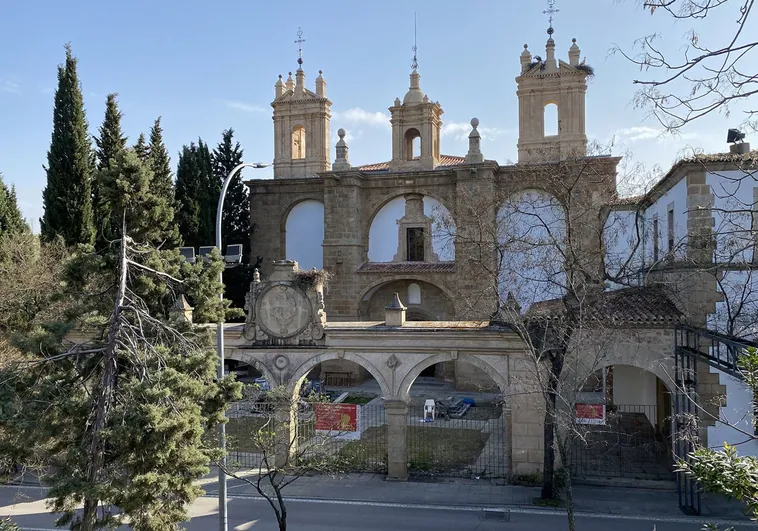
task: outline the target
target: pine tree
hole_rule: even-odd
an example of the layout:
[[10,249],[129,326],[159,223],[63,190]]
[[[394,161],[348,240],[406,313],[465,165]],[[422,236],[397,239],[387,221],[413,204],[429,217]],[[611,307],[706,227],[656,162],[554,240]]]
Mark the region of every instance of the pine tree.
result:
[[149,156],[150,150],[145,137],[144,133],[140,133],[137,143],[133,147],[135,153],[142,162],[147,162]]
[[176,217],[179,206],[176,201],[170,159],[167,149],[163,140],[163,131],[161,125],[161,117],[155,120],[150,132],[150,138],[148,164],[153,174],[152,187],[153,193],[163,198],[167,205],[174,211],[174,218],[171,223],[171,230],[165,245],[175,247],[182,244]]
[[[107,202],[103,200],[100,188],[102,187],[103,172],[111,168],[119,154],[126,148],[127,138],[123,135],[121,125],[122,114],[118,108],[117,94],[107,94],[106,109],[103,123],[99,129],[99,137],[95,137],[97,164],[97,171],[93,183],[93,198],[94,216],[98,248],[105,246],[109,240],[113,238],[114,230],[112,226],[115,222],[111,218],[111,212]],[[118,220],[116,220],[116,230],[118,225]]]
[[[69,321],[28,333],[21,345],[41,357],[33,363],[0,369],[0,454],[23,459],[33,455],[50,455],[55,463],[46,479],[54,512],[63,513],[57,524],[87,531],[115,526],[118,516],[99,507],[117,506],[136,531],[173,530],[187,517],[186,508],[202,491],[194,482],[208,472],[209,462],[219,454],[203,443],[203,435],[221,422],[227,401],[239,397],[240,387],[228,378],[218,381],[212,337],[205,329],[166,319],[152,308],[164,295],[185,292],[194,302],[197,321],[221,319],[229,304],[218,300],[221,287],[217,277],[224,266],[216,252],[208,263],[185,264],[175,250],[158,250],[149,243],[166,239],[161,233],[170,222],[164,198],[152,192],[153,174],[132,150],[123,150],[103,173],[101,192],[115,219],[121,220],[119,244],[96,253],[78,252],[68,262],[60,296],[75,305],[76,324],[91,332],[92,341],[73,349],[62,341]],[[28,422],[43,417],[46,422]]]
[[66,244],[73,245],[80,243],[90,244],[94,242],[93,210],[91,192],[92,169],[91,162],[91,147],[84,107],[82,93],[77,74],[77,60],[72,54],[70,45],[66,45],[66,63],[58,66],[58,87],[55,94],[53,129],[46,170],[47,176],[47,184],[43,192],[44,213],[41,221],[41,231],[43,238],[49,241],[60,235]]
[[14,187],[8,188],[3,181],[2,175],[0,172],[0,236],[17,233],[29,232],[29,228],[25,221],[17,203],[16,193]]

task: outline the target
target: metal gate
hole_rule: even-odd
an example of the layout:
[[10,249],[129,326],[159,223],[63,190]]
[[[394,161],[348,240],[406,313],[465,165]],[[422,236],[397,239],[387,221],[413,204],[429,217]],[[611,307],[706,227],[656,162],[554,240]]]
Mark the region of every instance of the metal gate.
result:
[[605,478],[626,478],[642,480],[673,480],[672,461],[668,434],[658,430],[658,410],[656,405],[616,405],[608,407],[602,424],[576,425],[572,431],[574,436],[570,457],[571,474],[575,480]]
[[501,405],[475,405],[461,401],[461,403],[448,405],[438,402],[432,412],[423,405],[410,404],[408,411],[407,444],[409,471],[410,476],[420,479],[438,477],[489,478],[506,478],[508,473],[507,448],[507,435],[505,431],[505,416]]

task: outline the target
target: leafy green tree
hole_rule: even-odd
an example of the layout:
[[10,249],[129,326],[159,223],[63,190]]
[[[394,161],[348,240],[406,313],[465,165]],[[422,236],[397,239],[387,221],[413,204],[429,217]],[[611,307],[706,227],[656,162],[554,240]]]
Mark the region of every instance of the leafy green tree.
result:
[[144,133],[140,133],[137,143],[133,147],[135,153],[142,162],[147,162],[149,155],[150,150]]
[[48,152],[47,181],[43,194],[44,213],[41,222],[41,232],[44,239],[49,241],[60,235],[67,245],[93,243],[95,235],[91,191],[92,170],[90,138],[84,109],[82,93],[77,74],[77,60],[72,54],[70,45],[66,45],[66,63],[58,66],[58,86],[56,91],[53,118],[53,129],[50,148]]
[[25,232],[30,231],[18,206],[16,194],[14,187],[8,188],[3,181],[2,174],[0,172],[0,236],[8,233]]
[[[114,166],[117,156],[126,149],[127,138],[122,134],[121,121],[122,114],[118,108],[117,94],[107,94],[106,109],[103,123],[99,129],[99,136],[94,138],[96,146],[97,171],[93,180],[93,196],[94,216],[96,232],[96,239],[98,247],[105,246],[113,236],[112,220],[108,202],[102,196],[102,181],[104,172]],[[116,219],[116,229],[119,223]]]
[[[197,319],[215,321],[228,312],[228,302],[217,299],[222,287],[217,278],[224,265],[216,252],[207,263],[185,264],[175,250],[160,250],[150,243],[164,240],[171,210],[152,188],[153,174],[132,150],[124,150],[103,174],[101,194],[116,219],[120,219],[119,245],[96,252],[82,245],[66,265],[61,296],[73,304],[69,317],[31,331],[18,343],[37,358],[0,369],[0,455],[13,455],[18,459],[28,459],[33,455],[45,455],[54,467],[49,477],[51,509],[62,514],[58,524],[85,531],[115,527],[126,517],[134,530],[174,530],[187,516],[185,509],[202,491],[193,482],[208,471],[209,462],[219,456],[217,449],[205,445],[203,435],[222,421],[226,402],[240,395],[239,385],[228,378],[218,381],[212,336],[207,329],[161,315],[161,301],[169,294],[186,293],[194,302]],[[72,345],[62,340],[65,332],[74,325],[90,339]]]

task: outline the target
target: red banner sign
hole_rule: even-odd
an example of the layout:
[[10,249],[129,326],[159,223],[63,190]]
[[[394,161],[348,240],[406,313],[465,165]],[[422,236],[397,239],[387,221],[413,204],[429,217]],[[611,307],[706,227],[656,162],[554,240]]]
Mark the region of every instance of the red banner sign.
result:
[[576,422],[583,424],[604,424],[605,420],[605,404],[576,404]]
[[355,404],[345,404],[317,403],[315,413],[315,429],[320,431],[341,432],[354,432],[359,431],[358,420],[358,406]]

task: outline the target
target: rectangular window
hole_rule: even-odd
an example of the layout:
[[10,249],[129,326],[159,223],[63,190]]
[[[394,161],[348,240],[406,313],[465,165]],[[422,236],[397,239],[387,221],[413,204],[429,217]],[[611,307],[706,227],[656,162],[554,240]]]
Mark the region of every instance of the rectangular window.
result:
[[674,211],[672,206],[668,211],[667,215],[669,216],[667,220],[668,224],[667,230],[668,242],[668,253],[670,254],[674,252]]
[[414,228],[407,228],[407,261],[424,261],[424,229],[420,227]]
[[653,219],[653,236],[652,234],[653,240],[653,259],[656,263],[659,259],[659,230],[658,221],[657,217]]

